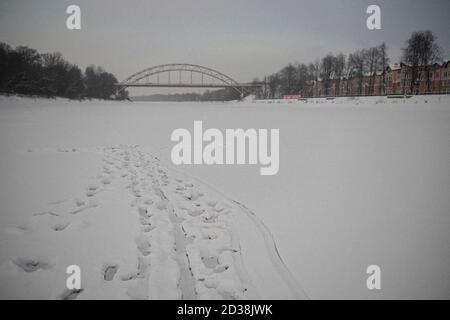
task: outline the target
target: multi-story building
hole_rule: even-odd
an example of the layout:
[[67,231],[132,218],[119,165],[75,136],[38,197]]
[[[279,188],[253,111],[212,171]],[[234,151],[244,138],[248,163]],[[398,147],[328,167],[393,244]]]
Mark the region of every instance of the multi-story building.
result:
[[388,66],[383,72],[372,75],[357,76],[349,78],[331,80],[329,90],[326,90],[322,81],[315,82],[303,92],[303,96],[325,97],[326,96],[343,96],[398,95],[421,94],[446,94],[450,93],[450,60],[441,64],[435,64],[426,68],[422,66],[418,71],[418,78],[415,84],[412,84],[412,72],[411,67],[403,63]]

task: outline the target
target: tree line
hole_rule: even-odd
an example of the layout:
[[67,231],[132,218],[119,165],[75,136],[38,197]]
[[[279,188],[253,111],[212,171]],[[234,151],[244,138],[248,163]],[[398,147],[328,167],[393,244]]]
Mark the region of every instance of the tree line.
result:
[[[115,76],[100,67],[90,66],[83,71],[76,65],[66,61],[60,53],[47,53],[41,54],[34,49],[24,46],[13,48],[7,44],[0,42],[0,92],[53,97],[57,96],[75,99],[91,98],[108,99],[129,99],[127,90],[121,90],[117,96],[114,84],[118,82]],[[354,79],[359,83],[357,89],[362,96],[364,78],[369,78],[369,94],[375,92],[375,79],[376,75],[382,74],[382,94],[386,86],[385,71],[390,62],[387,52],[387,47],[384,42],[380,45],[355,51],[347,55],[340,53],[336,54],[330,53],[321,59],[308,63],[290,63],[279,71],[266,77],[262,81],[265,85],[255,90],[254,94],[259,98],[279,98],[285,95],[291,95],[314,96],[314,86],[320,82],[325,96],[329,95],[333,84],[339,89],[342,80],[349,79]],[[411,35],[402,51],[402,62],[408,66],[410,92],[414,92],[424,74],[428,85],[430,85],[430,68],[432,64],[442,61],[442,50],[437,43],[436,36],[430,31],[417,31]],[[229,88],[207,92],[201,94],[188,94],[162,95],[155,96],[148,100],[191,101],[230,100],[239,99],[239,93]],[[262,82],[255,78],[254,83]]]
[[237,91],[232,88],[223,88],[225,89],[213,90],[207,90],[202,93],[185,93],[163,94],[157,94],[141,96],[137,96],[133,98],[133,100],[142,101],[171,101],[175,102],[190,101],[225,101],[236,100],[240,99],[240,95]]
[[[363,87],[362,83],[364,76],[370,77],[369,92],[374,93],[375,77],[378,73],[383,75],[382,83],[385,88],[387,82],[383,74],[390,62],[387,52],[387,46],[384,42],[380,45],[355,51],[347,55],[340,53],[336,54],[330,53],[321,59],[317,59],[310,63],[290,63],[279,71],[263,78],[264,86],[256,91],[256,95],[260,98],[274,99],[287,95],[299,94],[303,96],[313,96],[312,90],[319,81],[322,83],[325,95],[329,95],[333,82],[340,88],[340,80],[356,78],[359,83],[358,89],[361,96]],[[409,66],[411,79],[411,93],[417,84],[422,71],[425,70],[429,81],[430,65],[442,61],[442,50],[436,42],[436,36],[430,31],[419,31],[413,33],[402,50],[402,62]],[[254,79],[255,84],[260,81],[258,79]]]
[[72,99],[97,98],[100,99],[128,99],[128,92],[123,90],[116,96],[116,89],[114,85],[118,82],[115,76],[111,73],[106,72],[103,68],[94,66],[88,66],[84,72],[76,65],[65,60],[61,53],[47,53],[41,54],[37,50],[24,46],[20,46],[13,48],[5,43],[0,43],[0,92],[51,97],[64,97]]

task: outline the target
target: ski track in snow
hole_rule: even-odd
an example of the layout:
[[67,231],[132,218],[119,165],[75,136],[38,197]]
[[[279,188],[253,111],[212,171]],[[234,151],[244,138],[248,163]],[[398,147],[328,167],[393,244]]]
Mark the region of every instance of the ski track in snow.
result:
[[[136,271],[121,274],[121,264],[114,261],[104,261],[99,278],[106,282],[120,281],[127,284],[127,296],[132,299],[249,299],[248,290],[255,291],[241,255],[241,246],[235,223],[238,216],[246,215],[253,222],[263,237],[270,260],[279,274],[296,298],[308,298],[281,259],[270,231],[256,215],[240,203],[215,190],[205,182],[162,164],[158,158],[144,152],[137,146],[122,146],[118,146],[83,150],[73,148],[52,150],[58,152],[97,152],[103,155],[102,173],[97,176],[97,181],[88,185],[82,197],[48,203],[48,210],[32,214],[32,219],[42,219],[53,232],[63,233],[72,227],[71,217],[94,210],[106,201],[101,196],[117,188],[126,188],[118,191],[128,193],[131,200],[130,205],[139,224],[140,231],[135,240],[136,246]],[[48,270],[52,268],[52,262],[31,258],[21,257],[11,261],[24,272],[31,273],[39,269]],[[75,299],[83,297],[83,291],[90,285],[86,282],[80,290],[69,290],[61,287],[60,299]],[[28,231],[27,226],[18,226],[16,233]],[[28,152],[51,152],[47,150],[28,150]]]

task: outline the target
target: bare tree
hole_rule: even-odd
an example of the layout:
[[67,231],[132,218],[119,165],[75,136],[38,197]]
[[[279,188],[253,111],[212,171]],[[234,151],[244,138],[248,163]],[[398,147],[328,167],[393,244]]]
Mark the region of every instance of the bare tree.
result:
[[379,47],[371,47],[371,48],[364,50],[365,60],[365,68],[369,75],[370,79],[369,88],[370,86],[370,94],[373,94],[374,92],[375,78],[376,74],[379,69],[380,62],[381,58]]
[[277,96],[278,91],[280,84],[280,79],[278,74],[274,74],[268,77],[268,79],[269,95],[270,98],[273,99]]
[[287,66],[283,68],[280,72],[281,84],[281,89],[284,95],[285,94],[293,94],[297,93],[296,82],[297,84],[296,73],[296,69],[293,64],[288,64]]
[[404,47],[402,59],[409,67],[411,71],[411,78],[410,89],[412,93],[416,92],[416,88],[420,80],[422,71],[425,71],[428,92],[430,89],[430,66],[442,60],[442,50],[436,42],[436,36],[430,31],[419,31],[412,33],[411,37],[407,40],[405,49]]
[[302,63],[298,65],[297,66],[297,77],[298,81],[297,85],[299,92],[302,96],[306,96],[306,92],[309,82],[310,78],[308,70],[308,66]]
[[335,56],[334,69],[334,77],[336,81],[337,93],[337,95],[341,95],[341,89],[340,91],[341,86],[341,82],[344,77],[344,75],[346,67],[346,58],[344,54],[340,53],[339,54]]
[[316,59],[314,63],[310,63],[308,66],[308,68],[313,85],[313,90],[312,94],[313,96],[315,95],[314,90],[314,86],[317,94],[317,87],[319,79],[320,67],[320,63],[318,59]]
[[350,77],[354,77],[358,78],[358,94],[362,96],[362,87],[363,77],[366,69],[365,68],[366,64],[365,62],[365,58],[366,54],[365,54],[364,50],[359,50],[349,55],[348,59],[348,63],[349,73]]
[[385,71],[389,64],[389,59],[387,55],[387,46],[384,42],[379,46],[380,62],[380,70],[382,73],[382,83],[381,94],[384,95],[386,91],[386,82]]
[[320,77],[324,86],[325,91],[325,95],[330,95],[331,84],[331,80],[334,78],[335,62],[335,57],[330,53],[322,59],[320,66]]

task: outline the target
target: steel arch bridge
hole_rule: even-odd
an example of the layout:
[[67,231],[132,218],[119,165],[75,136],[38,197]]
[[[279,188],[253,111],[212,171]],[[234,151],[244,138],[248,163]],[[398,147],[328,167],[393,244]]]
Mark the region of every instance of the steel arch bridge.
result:
[[[231,88],[237,91],[242,97],[248,93],[248,89],[262,86],[262,83],[239,83],[232,78],[219,71],[203,66],[192,64],[173,63],[160,65],[148,68],[133,74],[124,80],[116,84],[117,89],[117,93],[129,87],[166,87],[189,88]],[[171,78],[172,71],[178,73],[178,79]],[[194,74],[200,75],[200,80],[194,81]],[[160,79],[162,73],[167,73],[168,76],[164,79]],[[156,81],[149,80],[156,75]]]

